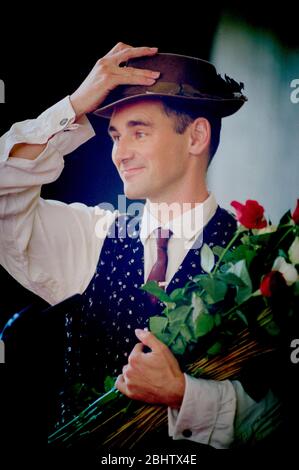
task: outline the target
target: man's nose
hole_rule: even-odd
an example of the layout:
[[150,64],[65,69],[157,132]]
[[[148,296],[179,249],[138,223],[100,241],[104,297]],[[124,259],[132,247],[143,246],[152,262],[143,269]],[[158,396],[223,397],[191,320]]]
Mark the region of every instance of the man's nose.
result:
[[119,139],[118,143],[114,146],[113,151],[113,160],[116,166],[119,167],[119,166],[123,161],[128,160],[134,157],[134,149],[133,147],[127,139],[121,138],[123,139]]

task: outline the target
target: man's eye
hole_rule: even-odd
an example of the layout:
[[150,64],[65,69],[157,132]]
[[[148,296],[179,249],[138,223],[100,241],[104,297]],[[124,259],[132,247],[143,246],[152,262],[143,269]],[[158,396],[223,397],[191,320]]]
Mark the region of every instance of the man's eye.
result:
[[136,137],[139,139],[140,138],[142,138],[146,136],[145,132],[141,131],[137,131],[136,133]]

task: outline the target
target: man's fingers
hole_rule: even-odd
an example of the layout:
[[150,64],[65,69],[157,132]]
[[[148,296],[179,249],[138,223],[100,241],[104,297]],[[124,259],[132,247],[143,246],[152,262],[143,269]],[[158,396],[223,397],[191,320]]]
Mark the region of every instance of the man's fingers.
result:
[[135,329],[135,333],[137,337],[143,344],[147,346],[154,351],[160,350],[165,348],[165,345],[159,340],[150,332],[145,330],[137,329]]
[[116,383],[115,381],[115,386],[120,392],[124,394],[125,392],[126,386],[123,375],[121,373],[117,378]]
[[126,77],[119,77],[117,85],[142,85],[149,86],[153,85],[156,81],[155,79],[152,79],[144,77],[138,77],[134,76],[130,78]]
[[153,55],[157,53],[157,48],[143,47],[135,47],[122,43],[118,43],[114,48],[96,62],[90,73],[79,87],[71,96],[72,105],[78,118],[87,112],[91,112],[99,106],[113,89],[119,85],[140,85],[149,86],[153,85],[159,74],[152,73],[153,71],[144,70],[127,67],[120,67],[120,64],[125,63],[128,59],[137,57]]
[[137,343],[132,350],[129,356],[129,357],[135,354],[142,353],[143,351],[143,344],[141,343]]
[[153,85],[159,76],[161,72],[147,69],[143,69],[132,67],[121,67],[120,65],[124,63],[129,59],[136,57],[140,57],[148,55],[152,55],[157,52],[157,48],[141,47],[136,48],[119,43],[105,56],[97,62],[98,70],[97,68],[97,73],[104,77],[106,82],[108,85],[108,91],[119,85],[144,85],[148,86]]
[[145,71],[141,69],[136,69],[128,67],[129,68],[120,68],[116,75],[114,77],[117,81],[118,84],[127,85],[125,84],[136,85],[145,85],[149,86],[154,84],[159,76],[159,72],[149,71],[147,70]]
[[132,48],[134,48],[131,46],[124,43],[120,42],[119,42],[105,55],[108,56],[109,56],[115,53],[125,49]]
[[147,69],[140,69],[131,67],[127,67],[122,69],[124,75],[132,76],[136,76],[136,77],[140,76],[142,77],[143,76],[147,78],[152,78],[156,79],[159,77],[160,73],[159,71],[155,71]]
[[118,51],[114,54],[117,61],[118,65],[127,61],[130,59],[140,57],[146,56],[150,56],[156,54],[158,50],[158,48],[143,47],[133,47],[128,47]]

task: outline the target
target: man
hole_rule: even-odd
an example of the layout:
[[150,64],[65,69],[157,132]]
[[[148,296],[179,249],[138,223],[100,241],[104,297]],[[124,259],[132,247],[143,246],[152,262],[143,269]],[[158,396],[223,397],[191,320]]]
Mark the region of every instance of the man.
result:
[[[202,238],[211,245],[228,243],[235,228],[232,217],[218,206],[207,189],[205,179],[207,167],[218,146],[221,118],[237,111],[246,99],[241,92],[242,87],[230,79],[223,80],[209,62],[181,56],[157,54],[157,48],[135,48],[119,43],[106,56],[99,60],[82,85],[72,94],[34,120],[16,124],[1,140],[0,212],[1,216],[1,263],[20,283],[53,305],[78,293],[83,294],[80,306],[82,346],[81,371],[91,382],[107,373],[119,374],[116,385],[121,392],[134,399],[149,403],[159,403],[168,407],[169,433],[174,439],[188,439],[218,448],[227,448],[234,442],[234,428],[245,416],[254,423],[260,405],[245,392],[240,382],[194,379],[183,373],[171,351],[146,330],[148,317],[163,308],[139,288],[152,275],[157,266],[156,229],[162,226],[168,238],[168,264],[163,279],[159,279],[169,292],[182,285],[200,270],[198,251]],[[109,133],[113,142],[112,159],[122,179],[126,196],[131,199],[142,198],[147,200],[142,220],[130,234],[130,217],[78,204],[65,205],[56,201],[46,201],[40,198],[40,186],[58,178],[63,168],[63,157],[94,135],[85,113],[92,112],[110,118]],[[144,346],[151,348],[149,354],[143,351]]]

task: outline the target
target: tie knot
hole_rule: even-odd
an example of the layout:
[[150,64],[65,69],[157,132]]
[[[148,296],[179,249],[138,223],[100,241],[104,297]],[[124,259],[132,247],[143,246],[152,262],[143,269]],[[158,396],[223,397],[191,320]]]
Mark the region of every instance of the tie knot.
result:
[[162,249],[166,249],[168,244],[169,238],[171,237],[172,233],[172,231],[167,229],[163,229],[160,227],[158,227],[155,231],[155,235],[156,239],[157,247]]

